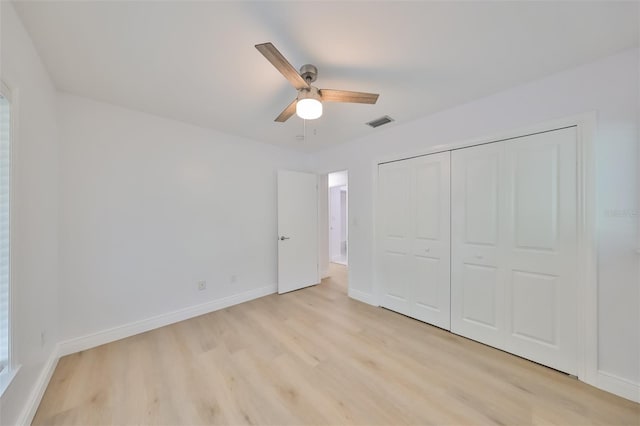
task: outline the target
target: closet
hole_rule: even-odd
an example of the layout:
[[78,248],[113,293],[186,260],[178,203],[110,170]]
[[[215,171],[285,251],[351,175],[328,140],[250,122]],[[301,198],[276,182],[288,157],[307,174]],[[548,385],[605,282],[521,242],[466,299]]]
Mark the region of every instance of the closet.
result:
[[378,252],[378,282],[381,306],[571,374],[577,374],[576,349],[577,318],[576,297],[577,206],[576,127],[560,129],[379,165],[377,242]]

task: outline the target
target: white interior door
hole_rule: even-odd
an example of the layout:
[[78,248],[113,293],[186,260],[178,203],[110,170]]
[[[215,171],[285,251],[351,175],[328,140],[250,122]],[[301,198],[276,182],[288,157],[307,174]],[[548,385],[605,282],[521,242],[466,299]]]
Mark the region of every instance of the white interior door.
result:
[[452,155],[452,331],[572,374],[577,373],[576,350],[577,319],[575,306],[576,286],[576,128],[568,128],[455,151]]
[[382,291],[382,305],[391,309],[445,329],[450,329],[450,183],[449,179],[450,153],[446,152],[385,164],[379,166],[379,195],[381,218],[379,229],[380,260],[378,277]]
[[318,260],[318,232],[317,177],[316,174],[279,170],[277,178],[278,238],[278,293],[283,293],[295,290],[319,283]]

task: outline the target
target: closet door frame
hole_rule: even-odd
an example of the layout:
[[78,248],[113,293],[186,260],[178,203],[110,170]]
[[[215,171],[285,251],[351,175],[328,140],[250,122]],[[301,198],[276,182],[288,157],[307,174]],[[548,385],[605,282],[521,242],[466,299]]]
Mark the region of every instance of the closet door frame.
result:
[[577,138],[576,145],[577,179],[577,253],[576,289],[577,313],[577,357],[576,362],[578,379],[598,387],[603,387],[599,380],[597,355],[598,351],[597,294],[597,255],[595,189],[595,171],[594,140],[597,133],[597,112],[591,112],[535,124],[530,126],[511,130],[492,135],[449,144],[434,145],[424,150],[377,158],[371,163],[373,204],[373,241],[374,245],[373,288],[373,305],[379,306],[381,290],[378,280],[377,255],[378,251],[378,238],[377,231],[379,218],[377,213],[378,169],[379,164],[496,142],[504,141],[534,134],[570,127],[576,127]]

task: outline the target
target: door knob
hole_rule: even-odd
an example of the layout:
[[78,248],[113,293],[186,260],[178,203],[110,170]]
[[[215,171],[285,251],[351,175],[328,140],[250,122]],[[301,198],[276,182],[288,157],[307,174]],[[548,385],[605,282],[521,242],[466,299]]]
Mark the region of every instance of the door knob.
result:
[[289,237],[282,236],[278,239],[282,241],[290,239]]

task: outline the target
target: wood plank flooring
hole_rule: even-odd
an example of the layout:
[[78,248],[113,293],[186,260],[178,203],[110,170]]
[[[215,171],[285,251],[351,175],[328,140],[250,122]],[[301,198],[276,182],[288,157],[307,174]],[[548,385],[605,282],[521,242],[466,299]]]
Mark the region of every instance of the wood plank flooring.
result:
[[463,425],[499,424],[506,425],[640,425],[640,405],[588,386],[569,376],[386,310],[361,303],[346,297],[346,268],[332,264],[331,277],[317,286],[282,295],[273,295],[61,358],[32,424],[39,425],[122,425],[145,424],[178,425],[214,424],[315,425],[365,425],[438,424]]

